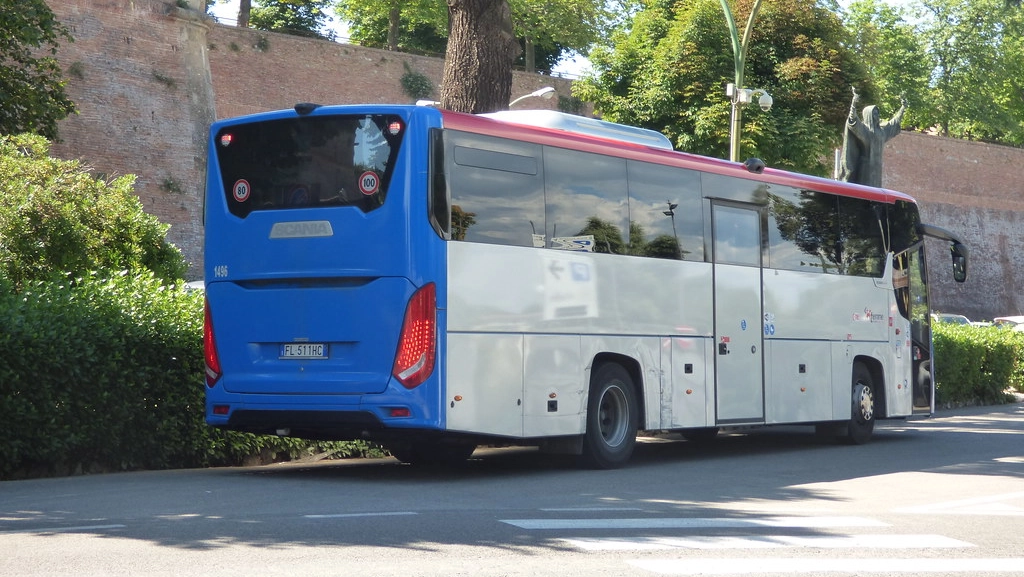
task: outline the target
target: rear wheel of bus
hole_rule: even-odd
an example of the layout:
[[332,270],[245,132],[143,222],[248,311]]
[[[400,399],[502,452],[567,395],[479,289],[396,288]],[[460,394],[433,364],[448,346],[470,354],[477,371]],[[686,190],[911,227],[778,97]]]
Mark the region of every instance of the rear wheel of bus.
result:
[[607,469],[620,467],[628,461],[634,449],[639,422],[638,407],[633,380],[627,370],[617,363],[605,363],[596,368],[591,381],[582,456],[583,465],[594,468]]

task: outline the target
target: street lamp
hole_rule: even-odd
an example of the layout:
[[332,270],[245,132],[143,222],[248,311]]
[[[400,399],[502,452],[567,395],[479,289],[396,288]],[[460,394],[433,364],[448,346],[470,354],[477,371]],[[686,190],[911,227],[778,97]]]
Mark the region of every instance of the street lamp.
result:
[[680,247],[674,219],[675,210],[678,206],[677,202],[672,204],[671,200],[667,200],[668,210],[662,212],[664,215],[670,217],[673,231],[673,237],[675,242],[676,258],[681,260],[681,247]]
[[[732,90],[727,87],[727,95],[740,94],[746,94],[744,87],[744,71],[746,54],[754,22],[760,7],[762,0],[755,0],[748,18],[742,41],[739,36],[735,21],[727,0],[720,0],[728,24],[733,49],[735,74],[734,83],[730,85]],[[738,105],[737,97],[733,97],[732,104],[732,113],[730,129],[730,160],[738,162],[740,137],[742,118],[742,109]],[[771,97],[764,93],[762,100],[767,96],[769,108],[771,105]],[[754,90],[745,96],[752,98]]]
[[523,100],[532,97],[537,97],[545,99],[551,99],[554,95],[556,91],[553,87],[547,86],[548,87],[543,87],[528,94],[519,97],[511,101],[508,106],[510,107]]
[[730,152],[730,160],[738,162],[739,150],[739,142],[741,127],[742,105],[744,106],[752,102],[755,95],[760,94],[757,101],[760,108],[766,112],[770,110],[773,104],[773,99],[769,93],[762,89],[737,88],[735,84],[729,83],[726,87],[726,95],[730,97],[731,101]]

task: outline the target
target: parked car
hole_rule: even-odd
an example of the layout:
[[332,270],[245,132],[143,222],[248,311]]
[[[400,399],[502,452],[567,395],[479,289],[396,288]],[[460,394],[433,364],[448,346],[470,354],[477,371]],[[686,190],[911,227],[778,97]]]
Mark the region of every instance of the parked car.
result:
[[970,320],[964,315],[945,313],[937,313],[932,315],[933,321],[947,323],[966,325],[972,324]]
[[1024,316],[1006,316],[1004,317],[997,317],[993,319],[993,324],[998,327],[1008,328],[1017,331],[1024,332]]

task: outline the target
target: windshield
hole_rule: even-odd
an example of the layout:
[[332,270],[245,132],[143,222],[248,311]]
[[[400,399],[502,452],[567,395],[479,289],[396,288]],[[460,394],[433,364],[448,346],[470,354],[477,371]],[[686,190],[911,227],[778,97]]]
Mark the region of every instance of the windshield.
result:
[[229,209],[232,214],[244,218],[253,211],[317,207],[356,206],[367,212],[383,206],[405,124],[391,115],[361,115],[357,116],[310,116],[227,126],[216,134],[216,156]]

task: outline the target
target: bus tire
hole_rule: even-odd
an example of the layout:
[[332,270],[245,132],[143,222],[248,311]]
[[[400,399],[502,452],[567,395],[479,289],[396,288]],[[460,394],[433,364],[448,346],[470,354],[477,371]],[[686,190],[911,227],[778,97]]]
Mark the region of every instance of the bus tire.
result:
[[863,363],[858,362],[853,364],[852,379],[852,411],[846,434],[842,440],[848,443],[858,445],[865,444],[871,439],[875,422],[875,394],[873,379],[871,373]]
[[587,467],[601,469],[610,469],[620,467],[627,463],[634,449],[638,427],[639,416],[633,380],[626,369],[615,363],[604,363],[597,368],[591,380],[586,420],[586,431],[583,444],[582,463]]

